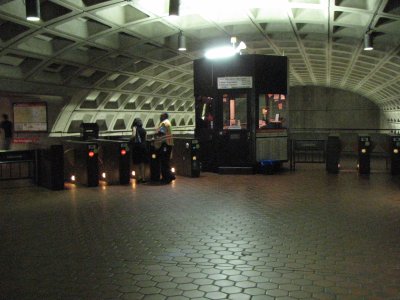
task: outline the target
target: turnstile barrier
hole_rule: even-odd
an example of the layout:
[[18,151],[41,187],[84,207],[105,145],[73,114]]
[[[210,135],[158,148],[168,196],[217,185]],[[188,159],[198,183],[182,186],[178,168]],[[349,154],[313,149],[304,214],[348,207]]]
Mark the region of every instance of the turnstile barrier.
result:
[[172,157],[173,157],[172,165],[175,167],[177,175],[192,177],[199,177],[201,168],[199,156],[200,145],[198,139],[188,138],[175,138],[174,141],[173,153]]
[[52,145],[46,149],[37,149],[37,184],[52,190],[60,190],[64,189],[64,156],[63,145]]
[[400,136],[391,136],[391,151],[390,156],[391,174],[394,175],[399,175],[400,173]]
[[91,187],[98,186],[99,182],[98,146],[96,142],[90,141],[78,141],[70,140],[64,142],[64,178],[65,180],[85,185]]
[[369,174],[370,172],[370,159],[371,145],[371,141],[370,136],[364,135],[359,135],[358,140],[358,170],[359,174]]
[[341,144],[339,136],[331,135],[332,136],[328,136],[328,138],[326,146],[326,169],[328,173],[332,173],[335,174],[339,173],[340,158],[341,148]]
[[99,147],[99,178],[109,184],[129,184],[130,180],[130,150],[128,141],[119,140],[97,139],[92,141],[97,143]]

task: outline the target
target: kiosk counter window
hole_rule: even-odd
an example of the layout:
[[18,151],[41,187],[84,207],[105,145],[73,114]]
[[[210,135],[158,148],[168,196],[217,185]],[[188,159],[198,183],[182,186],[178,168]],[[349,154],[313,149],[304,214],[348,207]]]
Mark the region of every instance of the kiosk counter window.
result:
[[286,95],[282,94],[260,94],[258,101],[258,129],[274,129],[286,127],[285,123],[286,119],[287,110]]
[[196,98],[196,126],[199,128],[213,129],[214,127],[214,100],[212,97],[204,96],[200,96]]
[[223,129],[247,129],[247,94],[237,94],[235,95],[223,94]]

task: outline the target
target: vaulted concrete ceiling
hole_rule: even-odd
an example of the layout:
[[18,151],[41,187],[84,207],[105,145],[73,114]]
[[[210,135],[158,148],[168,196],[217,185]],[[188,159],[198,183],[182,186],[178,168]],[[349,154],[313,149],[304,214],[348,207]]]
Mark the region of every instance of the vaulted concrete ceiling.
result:
[[[192,60],[203,57],[206,48],[222,44],[229,45],[232,36],[248,44],[244,53],[288,56],[290,64],[290,86],[319,85],[349,90],[371,99],[385,111],[400,106],[400,0],[392,0],[181,0],[180,17],[173,19],[168,16],[169,0],[41,0],[42,21],[36,23],[26,21],[24,0],[0,0],[0,89],[7,91],[71,95],[70,106],[63,111],[55,130],[63,132],[72,132],[80,121],[101,121],[107,131],[129,129],[133,118],[132,111],[146,119],[147,128],[154,126],[159,111],[175,111],[177,127],[193,127],[193,107]],[[372,32],[374,51],[363,51],[363,40],[365,32]],[[188,50],[184,52],[177,51],[178,36],[181,31],[186,38]]]

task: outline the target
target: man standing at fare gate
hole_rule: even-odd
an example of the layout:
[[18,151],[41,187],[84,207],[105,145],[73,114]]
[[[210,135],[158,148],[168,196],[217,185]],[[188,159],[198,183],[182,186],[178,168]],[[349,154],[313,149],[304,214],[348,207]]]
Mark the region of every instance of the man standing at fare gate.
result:
[[2,117],[3,117],[3,121],[0,124],[0,128],[3,130],[4,134],[4,142],[3,149],[5,150],[9,150],[11,145],[13,134],[13,125],[11,121],[9,121],[8,116],[7,114],[3,114]]
[[175,177],[171,170],[170,162],[171,158],[173,143],[172,128],[171,123],[168,118],[168,113],[162,113],[160,117],[160,123],[157,129],[156,134],[158,142],[160,145],[158,152],[159,160],[160,158],[161,178],[161,183],[169,183],[175,179]]

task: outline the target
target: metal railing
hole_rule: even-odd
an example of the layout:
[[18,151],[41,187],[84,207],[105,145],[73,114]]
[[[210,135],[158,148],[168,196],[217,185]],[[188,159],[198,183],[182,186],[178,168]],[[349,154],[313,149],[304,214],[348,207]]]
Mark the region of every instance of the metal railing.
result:
[[30,150],[14,151],[0,151],[0,180],[25,179],[35,179],[35,165],[36,159],[35,150]]
[[294,171],[296,167],[296,163],[325,163],[326,159],[326,140],[320,140],[304,139],[302,140],[291,140],[290,145],[291,145],[290,158],[290,169]]

